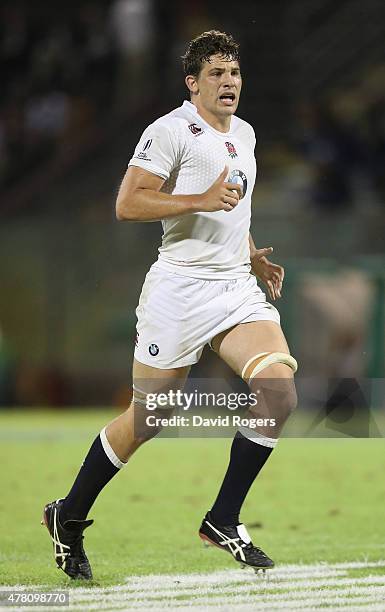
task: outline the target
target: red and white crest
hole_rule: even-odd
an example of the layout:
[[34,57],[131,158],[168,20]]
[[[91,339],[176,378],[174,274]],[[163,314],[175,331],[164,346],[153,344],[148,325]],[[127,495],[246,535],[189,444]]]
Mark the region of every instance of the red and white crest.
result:
[[226,146],[229,156],[233,158],[237,157],[237,153],[235,147],[232,143],[227,141],[226,143],[225,141],[225,146]]

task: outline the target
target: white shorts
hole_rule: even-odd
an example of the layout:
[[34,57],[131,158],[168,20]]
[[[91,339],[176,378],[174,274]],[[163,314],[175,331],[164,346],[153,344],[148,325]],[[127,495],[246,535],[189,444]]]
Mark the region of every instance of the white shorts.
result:
[[280,324],[280,317],[276,308],[266,301],[266,296],[259,287],[255,277],[250,274],[241,279],[229,280],[205,280],[192,278],[163,270],[154,264],[146,276],[136,313],[138,319],[135,358],[140,362],[157,368],[166,369],[191,365],[199,361],[203,349],[217,334],[238,324],[261,320],[268,320]]

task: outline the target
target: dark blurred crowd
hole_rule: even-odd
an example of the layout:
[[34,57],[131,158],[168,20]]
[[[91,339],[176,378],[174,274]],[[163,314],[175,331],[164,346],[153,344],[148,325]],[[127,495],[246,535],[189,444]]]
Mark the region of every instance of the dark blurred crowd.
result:
[[39,8],[39,3],[6,2],[0,9],[0,64],[1,80],[0,103],[0,186],[9,186],[27,171],[35,167],[61,145],[74,140],[85,130],[95,124],[102,111],[108,110],[112,103],[117,66],[116,50],[112,38],[112,30],[107,15],[107,8],[102,2],[74,5],[67,12],[57,6]]
[[0,7],[0,190],[9,188],[45,160],[67,149],[76,150],[79,144],[97,129],[105,129],[110,119],[126,117],[139,108],[145,111],[155,98],[158,102],[172,93],[176,83],[180,84],[179,56],[184,50],[180,42],[188,40],[198,32],[211,27],[208,15],[212,1],[197,0],[193,3],[162,0],[81,0],[77,2],[59,3],[55,1],[37,0],[32,3],[25,0],[6,0]]
[[293,143],[296,150],[309,165],[311,170],[309,195],[309,200],[320,210],[342,211],[355,204],[361,209],[360,198],[367,200],[370,192],[374,203],[385,205],[385,181],[384,177],[385,157],[385,95],[378,86],[384,76],[384,70],[379,70],[374,87],[370,88],[361,83],[348,92],[343,91],[327,101],[309,101],[298,104],[295,110],[294,134]]

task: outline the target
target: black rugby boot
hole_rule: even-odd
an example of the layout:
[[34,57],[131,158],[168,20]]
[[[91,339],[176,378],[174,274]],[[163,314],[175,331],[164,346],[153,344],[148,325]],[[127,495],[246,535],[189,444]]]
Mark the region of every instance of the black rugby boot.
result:
[[43,519],[40,523],[46,525],[53,543],[54,556],[57,566],[73,579],[92,580],[92,572],[91,567],[83,547],[83,531],[94,522],[91,520],[68,520],[61,524],[59,518],[60,509],[64,499],[59,499],[46,505],[43,511]]
[[240,563],[241,567],[250,566],[256,571],[269,569],[274,567],[274,563],[261,549],[254,546],[244,524],[221,526],[216,524],[212,521],[209,511],[203,520],[199,531],[199,535],[204,542],[218,547],[230,553],[236,561]]

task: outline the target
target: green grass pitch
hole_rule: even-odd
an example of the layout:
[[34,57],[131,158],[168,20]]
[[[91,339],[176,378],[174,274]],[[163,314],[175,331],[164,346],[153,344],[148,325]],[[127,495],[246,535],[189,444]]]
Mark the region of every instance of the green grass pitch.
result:
[[[338,439],[322,440],[282,439],[249,494],[242,515],[255,544],[260,545],[278,564],[384,560],[385,528],[384,512],[385,496],[385,457],[383,440]],[[86,549],[94,570],[94,585],[101,587],[118,584],[133,575],[188,573],[233,569],[235,565],[230,556],[214,549],[204,550],[196,534],[202,517],[213,501],[228,461],[230,439],[158,439],[142,447],[129,463],[101,494],[90,514],[96,523],[86,533]],[[102,426],[117,413],[90,410],[73,412],[0,412],[0,584],[5,585],[47,585],[58,588],[68,586],[68,578],[54,567],[48,531],[39,524],[44,503],[66,494],[90,444]]]

